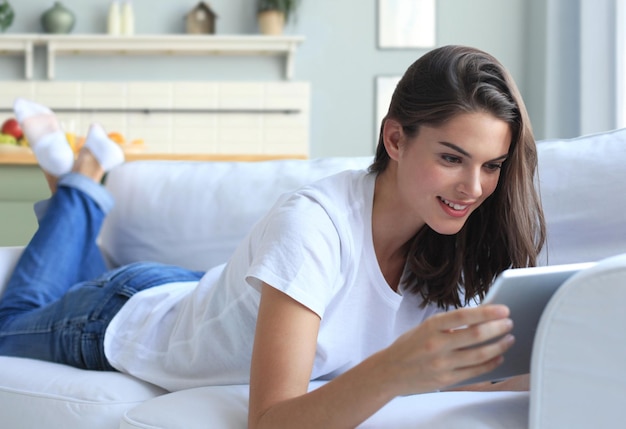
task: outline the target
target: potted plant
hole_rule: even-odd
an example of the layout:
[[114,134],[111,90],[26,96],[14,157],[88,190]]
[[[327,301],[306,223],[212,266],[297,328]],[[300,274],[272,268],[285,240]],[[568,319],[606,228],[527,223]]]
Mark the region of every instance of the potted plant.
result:
[[257,0],[257,15],[260,33],[266,35],[279,35],[283,33],[284,25],[288,22],[290,18],[294,17],[299,4],[300,0]]
[[11,5],[8,1],[4,0],[0,5],[0,31],[3,32],[10,27],[13,21],[14,17],[14,13],[13,9]]

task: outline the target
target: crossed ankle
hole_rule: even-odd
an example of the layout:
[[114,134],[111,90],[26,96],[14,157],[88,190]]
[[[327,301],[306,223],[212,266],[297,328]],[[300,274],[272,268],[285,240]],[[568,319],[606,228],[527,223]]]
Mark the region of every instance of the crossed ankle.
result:
[[72,172],[78,173],[90,178],[96,182],[100,183],[105,173],[105,171],[95,156],[87,147],[82,147],[72,169]]

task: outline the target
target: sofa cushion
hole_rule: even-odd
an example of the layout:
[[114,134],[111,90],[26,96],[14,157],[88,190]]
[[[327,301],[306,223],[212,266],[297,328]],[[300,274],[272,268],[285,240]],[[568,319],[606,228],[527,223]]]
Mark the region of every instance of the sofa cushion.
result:
[[82,370],[67,366],[35,360],[0,356],[0,426],[11,429],[54,428],[72,429],[76,428],[93,429],[117,429],[124,413],[138,404],[165,393],[162,389],[129,376],[114,372],[102,372]]
[[550,265],[575,262],[596,261],[607,257],[626,252],[626,225],[624,221],[626,210],[626,128],[610,132],[585,136],[573,139],[544,141],[539,143],[539,179],[542,201],[547,221],[548,239],[547,246],[542,254],[541,263]]
[[[445,429],[519,429],[528,427],[528,407],[529,395],[525,392],[445,392],[399,397],[389,403],[358,427],[364,429],[412,429],[416,428]],[[150,400],[127,412],[119,429],[157,428],[162,429],[198,429],[203,428],[222,429],[245,428],[247,424],[248,386],[221,386],[205,387],[172,393]],[[318,388],[323,382],[312,382],[310,389]]]
[[119,265],[142,260],[148,260],[174,264],[197,270],[204,270],[225,262],[256,221],[268,211],[280,195],[321,178],[343,170],[365,168],[372,162],[372,157],[352,158],[337,158],[310,160],[278,160],[258,162],[204,162],[142,161],[126,163],[110,172],[105,184],[118,203],[108,216],[101,233],[100,244],[111,265]]

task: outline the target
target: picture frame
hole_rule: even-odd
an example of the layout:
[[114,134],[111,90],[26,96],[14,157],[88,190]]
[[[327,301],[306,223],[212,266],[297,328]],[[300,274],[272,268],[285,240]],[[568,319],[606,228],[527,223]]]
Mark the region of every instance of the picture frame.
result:
[[378,48],[383,49],[426,48],[434,47],[436,42],[436,0],[378,0]]
[[382,121],[385,116],[386,116],[393,93],[398,83],[402,76],[398,75],[388,75],[386,76],[382,75],[376,77],[375,84],[375,104],[374,137],[374,147],[376,147]]

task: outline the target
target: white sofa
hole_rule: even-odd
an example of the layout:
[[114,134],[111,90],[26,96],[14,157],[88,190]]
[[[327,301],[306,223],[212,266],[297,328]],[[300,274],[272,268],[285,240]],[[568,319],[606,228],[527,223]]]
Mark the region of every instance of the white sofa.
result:
[[[622,402],[626,395],[626,312],[621,310],[626,297],[626,129],[567,141],[544,141],[539,144],[541,194],[548,222],[549,244],[542,257],[542,264],[603,260],[600,264],[573,277],[561,288],[542,317],[533,350],[531,392],[442,392],[397,398],[365,422],[361,428],[563,428],[616,427],[621,419]],[[118,202],[107,220],[100,237],[101,247],[113,266],[139,260],[153,260],[204,269],[224,261],[242,236],[280,194],[325,175],[348,168],[363,168],[369,164],[370,158],[333,158],[313,160],[268,161],[259,163],[142,161],[125,164],[110,173],[106,184]],[[132,428],[242,428],[246,427],[247,386],[213,386],[171,393],[123,374],[85,371],[51,363],[0,356],[0,427],[13,428],[78,428],[101,429]],[[20,252],[21,248],[0,248],[0,292]],[[312,381],[311,390],[320,384]]]

